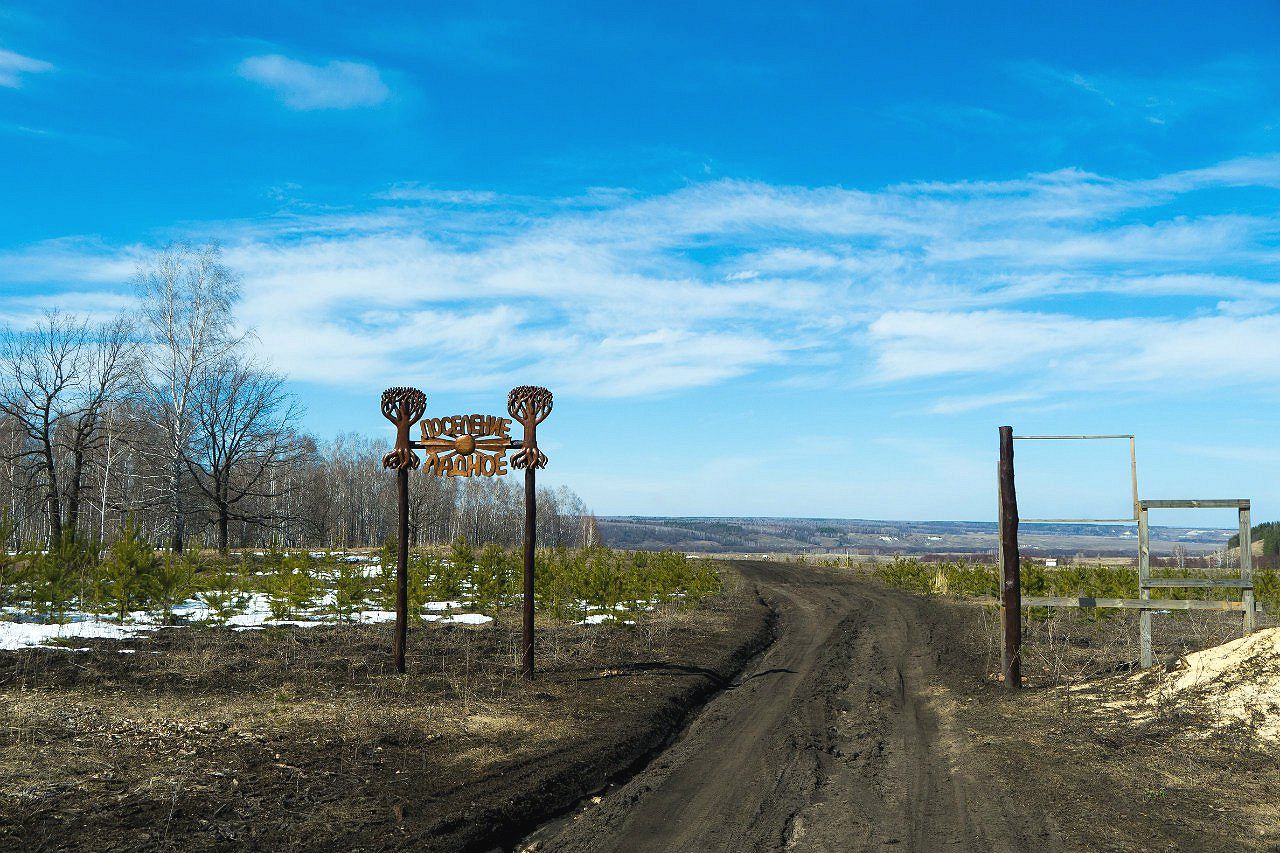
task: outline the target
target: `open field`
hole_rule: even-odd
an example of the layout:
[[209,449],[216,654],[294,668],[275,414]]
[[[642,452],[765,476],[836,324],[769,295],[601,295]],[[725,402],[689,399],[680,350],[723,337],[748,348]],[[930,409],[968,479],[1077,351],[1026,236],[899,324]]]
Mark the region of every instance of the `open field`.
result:
[[[618,548],[671,549],[692,553],[749,556],[806,554],[816,556],[937,555],[994,555],[996,547],[996,526],[994,522],[926,521],[793,518],[669,518],[628,516],[598,518],[601,533],[608,545]],[[1108,524],[1027,524],[1019,531],[1023,555],[1111,557],[1136,557],[1137,544],[1136,525]],[[1171,554],[1176,548],[1193,555],[1221,551],[1234,530],[1152,526],[1152,554]]]
[[[105,554],[91,545],[69,543],[56,550],[31,549],[0,555],[0,650],[51,642],[72,644],[93,637],[130,638],[167,626],[211,624],[242,632],[282,626],[310,628],[322,624],[369,624],[393,621],[396,591],[395,557],[387,552],[248,551],[233,555],[157,555],[146,545],[124,539]],[[718,590],[720,581],[711,566],[675,553],[618,552],[598,547],[589,549],[547,548],[536,552],[537,605],[556,622],[592,624],[621,621],[633,624],[655,613],[685,607]],[[520,600],[521,556],[492,544],[476,551],[461,538],[449,548],[413,548],[407,567],[408,613],[414,621],[477,625],[487,623]]]
[[539,632],[540,675],[532,685],[517,678],[518,614],[499,613],[497,623],[479,626],[425,624],[410,631],[407,676],[390,672],[390,625],[283,626],[243,633],[209,625],[162,629],[130,640],[76,640],[90,651],[34,648],[0,654],[0,848],[62,850],[462,850],[515,838],[541,816],[569,806],[657,748],[692,710],[768,638],[768,614],[749,586],[736,583],[701,609],[654,615],[641,625],[548,623]]
[[[375,624],[232,631],[211,626],[163,629],[129,640],[91,640],[88,653],[35,648],[3,653],[0,846],[56,850],[683,850],[1269,850],[1280,842],[1273,792],[1280,784],[1276,749],[1241,726],[1217,728],[1191,708],[1168,704],[1139,717],[1116,701],[1143,702],[1161,675],[1133,675],[1136,630],[1125,618],[1094,619],[1078,611],[1028,623],[1027,689],[1014,696],[996,684],[996,621],[988,609],[949,598],[890,589],[863,571],[766,563],[722,564],[726,590],[695,608],[655,615],[637,625],[544,622],[540,631],[542,672],[531,686],[516,678],[516,631],[509,611],[487,626],[425,624],[410,633],[409,675],[388,673],[389,626]],[[1160,617],[1156,648],[1165,658],[1230,638],[1239,619]]]

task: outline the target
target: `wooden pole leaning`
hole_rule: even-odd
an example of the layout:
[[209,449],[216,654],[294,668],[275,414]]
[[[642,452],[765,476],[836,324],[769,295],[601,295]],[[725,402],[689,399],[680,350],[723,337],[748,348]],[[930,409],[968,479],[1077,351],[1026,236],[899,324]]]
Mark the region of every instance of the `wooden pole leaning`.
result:
[[1012,426],[1000,426],[999,431],[999,464],[998,468],[1000,505],[999,524],[999,557],[1001,581],[1002,647],[1001,670],[1003,683],[1006,688],[1017,689],[1022,686],[1020,661],[1022,641],[1021,618],[1020,560],[1018,542],[1018,525],[1019,521],[1014,478],[1014,445]]

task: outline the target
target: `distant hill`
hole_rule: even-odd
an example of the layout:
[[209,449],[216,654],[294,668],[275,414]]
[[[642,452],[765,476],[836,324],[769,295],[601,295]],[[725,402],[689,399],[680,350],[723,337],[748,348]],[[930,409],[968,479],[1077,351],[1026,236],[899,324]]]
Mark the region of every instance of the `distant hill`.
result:
[[[645,550],[673,549],[693,553],[726,553],[954,554],[961,555],[994,554],[996,547],[996,526],[995,522],[913,521],[795,518],[610,516],[597,519],[604,542],[612,547]],[[1137,552],[1137,525],[1099,524],[1023,524],[1020,529],[1020,544],[1025,554],[1065,555],[1128,556]],[[1178,546],[1190,555],[1219,551],[1227,545],[1233,531],[1208,528],[1152,527],[1152,554],[1169,554]]]
[[[1280,555],[1280,522],[1265,522],[1251,528],[1251,534],[1253,546],[1253,552],[1260,555]],[[1228,547],[1234,549],[1239,549],[1239,533],[1230,537]]]

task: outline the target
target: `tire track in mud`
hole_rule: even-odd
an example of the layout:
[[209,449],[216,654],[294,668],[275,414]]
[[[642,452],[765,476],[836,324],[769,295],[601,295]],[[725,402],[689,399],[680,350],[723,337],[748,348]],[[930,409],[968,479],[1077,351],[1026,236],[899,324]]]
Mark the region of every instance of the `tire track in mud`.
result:
[[976,665],[955,650],[946,615],[921,599],[861,582],[833,570],[743,562],[738,568],[777,612],[776,639],[731,686],[707,705],[680,738],[639,773],[569,821],[559,821],[528,837],[521,850],[544,851],[794,851],[907,850],[926,851],[1059,850],[1055,827],[1041,815],[1020,814],[1000,780],[989,777],[981,755],[967,746],[948,718],[950,669],[972,670]]

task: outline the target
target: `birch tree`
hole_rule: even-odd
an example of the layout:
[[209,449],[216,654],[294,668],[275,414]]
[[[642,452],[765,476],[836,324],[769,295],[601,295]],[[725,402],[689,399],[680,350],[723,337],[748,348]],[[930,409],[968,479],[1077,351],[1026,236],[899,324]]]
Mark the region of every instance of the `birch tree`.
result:
[[86,334],[83,343],[83,354],[79,361],[80,373],[70,410],[62,417],[65,422],[60,441],[69,461],[67,481],[67,537],[74,538],[78,532],[87,470],[93,455],[109,437],[104,425],[109,410],[126,392],[137,366],[131,328],[127,318],[122,316]]
[[147,405],[144,409],[164,437],[165,496],[168,504],[170,544],[174,553],[182,553],[189,509],[186,501],[188,462],[195,425],[199,383],[244,340],[233,329],[232,309],[239,296],[239,280],[222,262],[220,248],[214,243],[195,248],[185,244],[171,244],[140,266],[135,277],[148,366],[141,378]]

